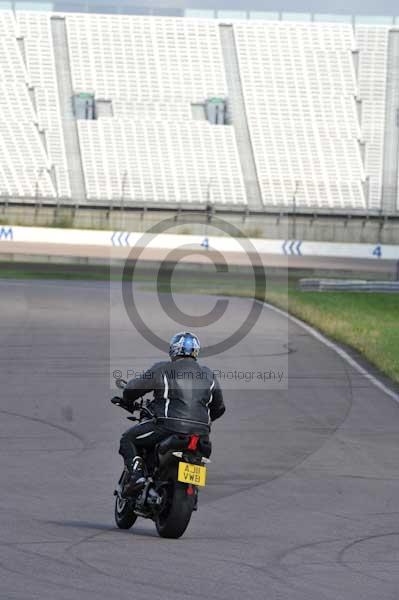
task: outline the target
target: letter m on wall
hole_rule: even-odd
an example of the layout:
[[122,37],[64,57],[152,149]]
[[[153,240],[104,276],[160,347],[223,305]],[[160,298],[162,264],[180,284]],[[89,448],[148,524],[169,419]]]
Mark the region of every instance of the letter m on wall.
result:
[[0,227],[0,240],[6,240],[13,241],[13,230],[12,228]]

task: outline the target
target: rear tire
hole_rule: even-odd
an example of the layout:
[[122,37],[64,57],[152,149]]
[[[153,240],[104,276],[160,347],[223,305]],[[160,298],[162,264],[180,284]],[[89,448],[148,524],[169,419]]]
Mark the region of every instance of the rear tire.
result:
[[118,528],[126,530],[131,528],[137,520],[137,516],[134,512],[132,507],[132,503],[128,500],[116,496],[115,503],[115,521]]
[[155,522],[157,531],[160,537],[174,539],[180,538],[186,530],[191,518],[195,502],[194,496],[187,495],[187,485],[175,482],[171,483],[168,492],[168,501],[166,506],[156,518]]

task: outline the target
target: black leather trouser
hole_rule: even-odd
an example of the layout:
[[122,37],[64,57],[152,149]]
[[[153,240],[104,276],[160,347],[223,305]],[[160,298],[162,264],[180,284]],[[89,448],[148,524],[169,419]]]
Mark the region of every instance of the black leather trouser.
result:
[[141,455],[140,451],[143,447],[147,449],[153,447],[157,444],[171,435],[171,432],[166,430],[155,424],[153,420],[141,422],[128,430],[121,436],[119,453],[123,458],[125,463],[129,468],[135,456]]

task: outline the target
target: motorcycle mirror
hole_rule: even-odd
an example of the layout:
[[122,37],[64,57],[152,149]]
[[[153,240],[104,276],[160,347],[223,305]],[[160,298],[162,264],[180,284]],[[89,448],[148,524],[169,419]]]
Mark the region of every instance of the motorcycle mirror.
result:
[[121,379],[117,379],[115,383],[116,387],[122,390],[124,389],[127,384],[127,382],[125,380]]

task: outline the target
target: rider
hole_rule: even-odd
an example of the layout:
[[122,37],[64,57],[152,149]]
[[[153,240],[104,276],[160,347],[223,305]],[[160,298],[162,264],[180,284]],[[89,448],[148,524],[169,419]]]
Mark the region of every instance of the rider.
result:
[[188,331],[177,334],[171,339],[169,353],[172,362],[168,361],[157,363],[149,369],[139,378],[133,379],[126,385],[123,394],[122,406],[133,411],[135,401],[149,392],[154,392],[154,399],[151,404],[151,409],[154,414],[154,419],[148,419],[131,428],[123,434],[120,443],[120,453],[130,474],[130,479],[124,490],[124,495],[128,495],[141,488],[145,482],[143,459],[140,455],[140,449],[151,448],[174,433],[207,435],[210,431],[210,424],[224,414],[225,410],[222,392],[218,381],[209,368],[198,364],[197,360],[200,350],[200,343],[198,337]]

